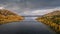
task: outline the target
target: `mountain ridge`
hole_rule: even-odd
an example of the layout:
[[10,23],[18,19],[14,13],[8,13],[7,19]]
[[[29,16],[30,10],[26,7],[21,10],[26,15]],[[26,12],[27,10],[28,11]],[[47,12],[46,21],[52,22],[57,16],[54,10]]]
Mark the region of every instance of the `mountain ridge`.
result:
[[50,13],[49,13],[37,18],[36,20],[39,22],[41,22],[49,26],[50,26],[50,28],[54,30],[57,34],[60,34],[60,10],[55,10],[57,11],[54,11]]
[[5,9],[0,9],[0,24],[3,24],[11,22],[21,21],[24,20],[24,17],[21,16],[16,14],[17,13],[13,13],[12,11]]

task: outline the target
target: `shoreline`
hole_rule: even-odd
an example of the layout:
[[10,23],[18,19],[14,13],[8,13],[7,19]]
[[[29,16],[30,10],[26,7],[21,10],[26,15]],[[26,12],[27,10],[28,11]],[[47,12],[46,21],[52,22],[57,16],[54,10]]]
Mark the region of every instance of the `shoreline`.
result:
[[52,23],[52,21],[47,21],[47,19],[39,17],[41,18],[35,20],[39,21],[37,22],[41,22],[51,27],[52,30],[59,34],[60,34],[60,25],[56,24],[57,23]]

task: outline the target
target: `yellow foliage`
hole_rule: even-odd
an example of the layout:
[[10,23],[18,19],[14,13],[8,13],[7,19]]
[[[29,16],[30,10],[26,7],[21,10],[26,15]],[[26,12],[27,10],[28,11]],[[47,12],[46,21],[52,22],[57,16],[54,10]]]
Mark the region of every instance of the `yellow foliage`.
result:
[[49,26],[56,32],[60,32],[60,11],[57,11],[50,13],[43,15],[45,16],[40,17],[39,16],[36,20],[45,24]]
[[0,24],[3,24],[11,22],[21,21],[24,20],[24,17],[18,15],[10,11],[4,9],[0,9]]

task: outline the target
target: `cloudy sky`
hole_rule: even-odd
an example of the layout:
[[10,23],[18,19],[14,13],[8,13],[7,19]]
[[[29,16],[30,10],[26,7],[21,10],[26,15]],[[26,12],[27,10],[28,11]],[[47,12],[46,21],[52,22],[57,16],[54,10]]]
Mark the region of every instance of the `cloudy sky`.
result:
[[0,0],[0,7],[3,7],[10,10],[15,12],[21,15],[42,15],[50,12],[54,9],[60,9],[59,6],[60,8],[60,0]]

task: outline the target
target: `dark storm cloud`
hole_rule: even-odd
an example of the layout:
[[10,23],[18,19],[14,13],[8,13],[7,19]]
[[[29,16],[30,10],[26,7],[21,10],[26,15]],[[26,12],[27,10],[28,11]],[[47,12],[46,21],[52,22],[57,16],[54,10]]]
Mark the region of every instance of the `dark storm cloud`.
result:
[[0,7],[4,7],[11,10],[17,11],[17,12],[24,15],[23,13],[25,12],[23,11],[30,10],[37,9],[41,9],[45,8],[43,9],[51,8],[60,7],[60,0],[0,0]]
[[31,0],[28,2],[31,2],[34,6],[34,8],[47,8],[60,6],[60,0]]
[[[18,5],[20,8],[30,8],[30,9],[37,9],[37,8],[40,8],[41,9],[41,8],[51,8],[51,7],[57,7],[57,6],[60,6],[60,0],[0,0],[0,4],[5,4],[6,5],[6,4],[13,4],[15,6],[15,5]],[[12,7],[12,5],[8,6],[8,7]],[[13,3],[14,3],[14,4]]]

